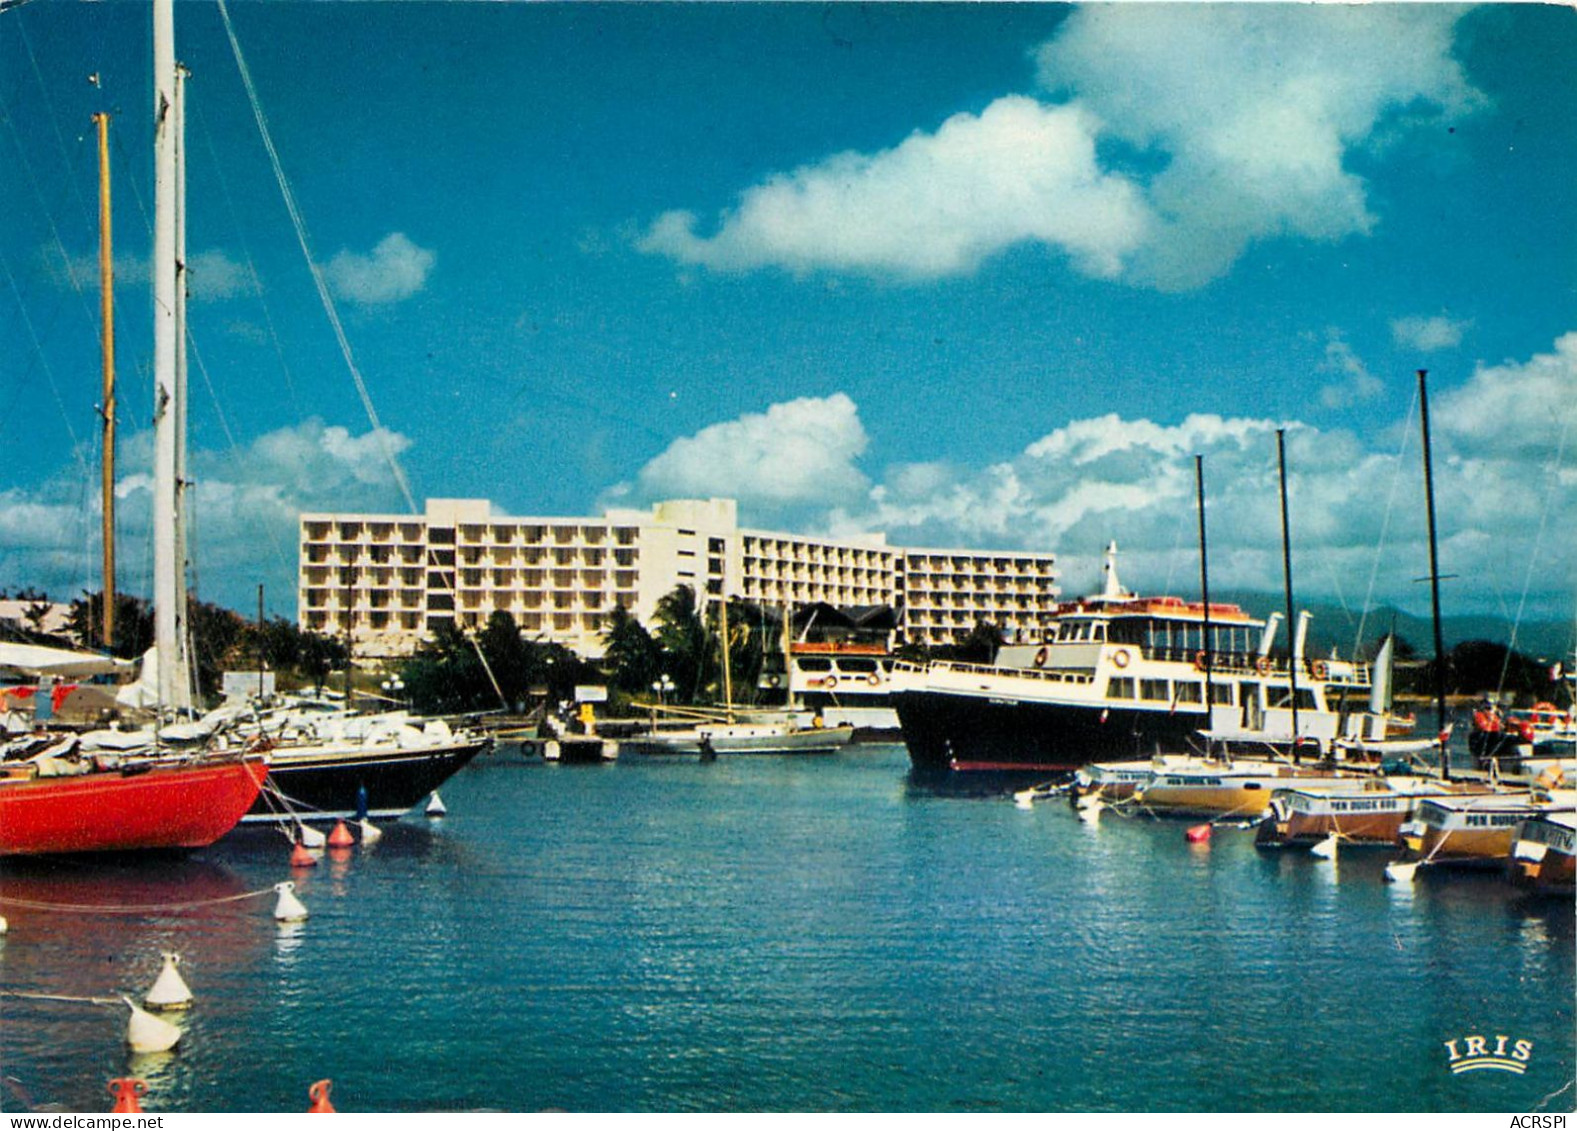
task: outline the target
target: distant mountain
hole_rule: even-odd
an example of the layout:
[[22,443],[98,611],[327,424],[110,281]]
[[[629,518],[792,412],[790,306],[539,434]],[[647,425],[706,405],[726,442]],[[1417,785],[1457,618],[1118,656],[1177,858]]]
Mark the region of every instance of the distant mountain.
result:
[[[1510,646],[1523,655],[1552,662],[1559,659],[1570,666],[1576,628],[1571,621],[1525,621],[1517,627],[1515,643],[1512,639],[1512,622],[1506,618],[1482,616],[1448,616],[1442,616],[1442,632],[1446,649],[1469,640],[1483,640]],[[1298,602],[1298,610],[1313,613],[1310,651],[1326,655],[1333,646],[1343,655],[1351,655],[1360,618],[1359,609],[1345,609],[1334,603]],[[1371,610],[1364,619],[1364,640],[1372,643],[1391,631],[1412,646],[1416,655],[1427,658],[1433,653],[1433,622],[1428,615],[1419,616],[1389,607]],[[1212,601],[1238,604],[1253,616],[1262,617],[1286,607],[1283,594],[1229,590],[1219,594],[1212,590]],[[1282,634],[1278,646],[1284,647],[1286,637]]]

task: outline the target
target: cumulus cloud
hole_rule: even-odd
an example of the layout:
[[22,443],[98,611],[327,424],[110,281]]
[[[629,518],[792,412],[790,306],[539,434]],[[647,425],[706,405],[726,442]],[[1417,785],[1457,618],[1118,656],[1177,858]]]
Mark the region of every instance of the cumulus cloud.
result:
[[1459,453],[1479,459],[1506,458],[1569,461],[1577,415],[1577,332],[1569,332],[1556,340],[1552,352],[1537,354],[1526,362],[1508,361],[1492,366],[1481,366],[1466,384],[1432,401],[1432,426]]
[[[265,578],[272,594],[294,591],[298,516],[305,511],[399,512],[405,509],[388,461],[410,448],[409,439],[389,431],[354,434],[344,427],[311,420],[261,436],[240,451],[193,451],[190,456],[194,482],[194,543],[200,576],[237,587],[236,593],[206,589],[202,596],[247,608],[246,597]],[[27,580],[63,600],[99,586],[97,565],[100,504],[95,483],[87,484],[82,470],[72,467],[36,487],[0,489],[0,576]],[[140,470],[126,470],[117,483],[117,525],[124,562],[143,561],[151,538],[152,475]],[[151,466],[152,434],[144,431],[128,437],[120,449],[122,469]],[[122,585],[132,590],[145,589],[146,578],[126,576]]]
[[1441,316],[1429,317],[1406,317],[1393,320],[1390,325],[1393,340],[1400,346],[1426,352],[1432,352],[1456,347],[1460,344],[1469,322],[1454,320]]
[[1482,101],[1450,54],[1457,9],[1434,5],[1090,5],[1077,7],[1038,55],[1039,96],[1004,95],[978,115],[961,114],[875,154],[840,153],[746,189],[707,236],[694,212],[675,209],[659,216],[637,241],[640,249],[719,270],[857,271],[923,279],[965,273],[1010,246],[1033,243],[1058,250],[1086,275],[1171,290],[1196,288],[1223,274],[1252,242],[1281,236],[1329,242],[1366,233],[1375,225],[1363,181],[1346,163],[1356,148],[1380,146],[1382,134],[1408,116],[1470,113]]
[[[256,290],[252,274],[247,266],[222,249],[208,249],[188,256],[188,292],[193,301],[220,301],[252,293]],[[64,257],[55,249],[47,249],[40,257],[47,275],[55,285],[80,290],[95,290],[99,287],[100,269],[97,253],[68,254]],[[117,288],[151,286],[151,268],[149,257],[122,253],[114,256],[113,269]]]
[[[682,494],[738,497],[745,523],[844,537],[883,531],[894,545],[1054,550],[1070,593],[1096,584],[1101,551],[1112,538],[1123,547],[1124,577],[1145,589],[1190,588],[1197,577],[1194,456],[1204,459],[1213,585],[1275,592],[1282,584],[1276,431],[1285,431],[1297,586],[1306,596],[1340,600],[1356,610],[1392,601],[1422,612],[1416,577],[1428,567],[1422,479],[1414,421],[1398,400],[1395,425],[1370,442],[1351,432],[1261,417],[1194,414],[1175,422],[1131,418],[1116,412],[1070,421],[1014,452],[991,453],[979,464],[915,460],[866,471],[867,434],[853,400],[839,394],[790,402],[711,426],[671,445],[621,491],[645,501]],[[1443,570],[1474,581],[1451,595],[1454,612],[1505,613],[1526,581],[1539,615],[1569,617],[1577,566],[1554,518],[1577,510],[1577,471],[1570,456],[1577,409],[1577,331],[1560,337],[1550,353],[1479,369],[1466,382],[1434,393],[1435,471]]]
[[618,496],[645,499],[692,496],[731,496],[743,504],[772,508],[834,504],[857,497],[867,486],[867,479],[855,464],[868,442],[854,402],[841,392],[825,398],[803,398],[774,405],[765,412],[746,414],[734,420],[711,425],[692,436],[680,438],[642,468],[635,484],[615,489]]
[[1093,122],[1077,107],[1049,107],[1024,97],[1005,97],[977,115],[958,113],[932,134],[916,133],[894,148],[872,155],[844,153],[749,189],[711,237],[696,235],[697,218],[689,212],[669,212],[658,219],[640,242],[641,249],[668,254],[679,261],[732,271],[775,264],[800,272],[823,268],[930,277],[970,272],[987,256],[1020,242],[1037,242],[1067,253],[1087,274],[1108,278],[1119,273],[1123,259],[1140,241],[1149,217],[1133,183],[1098,169]]
[[1384,391],[1384,383],[1372,374],[1346,341],[1334,331],[1329,334],[1323,359],[1319,367],[1321,372],[1335,374],[1339,380],[1323,387],[1320,394],[1322,402],[1327,408],[1341,408],[1374,398]]
[[404,300],[422,290],[436,260],[436,253],[418,246],[402,233],[396,232],[386,236],[368,253],[353,252],[347,249],[340,250],[325,264],[323,270],[331,290],[336,296],[361,305],[384,305]]

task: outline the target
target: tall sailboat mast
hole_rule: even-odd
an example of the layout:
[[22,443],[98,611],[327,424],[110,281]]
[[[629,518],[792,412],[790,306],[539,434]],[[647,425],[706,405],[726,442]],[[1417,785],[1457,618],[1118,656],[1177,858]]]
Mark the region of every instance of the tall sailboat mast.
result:
[[108,154],[109,113],[100,112],[93,115],[97,130],[99,168],[100,272],[101,294],[102,420],[101,491],[102,527],[102,598],[101,621],[102,645],[107,650],[113,647],[116,582],[114,484],[115,474],[116,409],[111,188]]
[[1299,656],[1291,638],[1296,623],[1294,610],[1292,572],[1290,545],[1290,530],[1285,457],[1285,429],[1277,428],[1277,442],[1286,617],[1289,633],[1289,682],[1291,709],[1292,749],[1294,763],[1299,762],[1299,735],[1297,667]]
[[1450,781],[1449,742],[1446,726],[1447,715],[1445,657],[1440,609],[1436,519],[1432,466],[1432,458],[1426,382],[1427,371],[1420,368],[1417,372],[1419,393],[1429,546],[1430,575],[1435,662],[1435,683],[1437,706],[1437,732],[1440,736],[1440,765],[1442,778]]
[[182,446],[178,433],[184,422],[176,356],[185,351],[178,311],[182,269],[178,251],[178,196],[181,188],[178,136],[180,130],[172,0],[153,0],[155,172],[155,209],[153,271],[154,365],[155,374],[154,569],[155,639],[158,655],[158,696],[162,712],[180,711],[191,707],[190,675],[185,645],[186,613],[182,580],[180,450]]

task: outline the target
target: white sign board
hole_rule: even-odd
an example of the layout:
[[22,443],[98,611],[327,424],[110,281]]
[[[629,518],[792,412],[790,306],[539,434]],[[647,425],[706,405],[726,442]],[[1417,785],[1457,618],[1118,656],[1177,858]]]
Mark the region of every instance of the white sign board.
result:
[[598,685],[576,685],[574,693],[576,703],[599,702],[606,702],[608,698],[607,687]]

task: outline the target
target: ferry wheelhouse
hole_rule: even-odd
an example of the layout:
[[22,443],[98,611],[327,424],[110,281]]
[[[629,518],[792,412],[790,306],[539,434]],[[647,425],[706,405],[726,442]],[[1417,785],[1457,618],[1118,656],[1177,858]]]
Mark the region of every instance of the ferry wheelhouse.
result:
[[1197,750],[1207,739],[1253,741],[1266,750],[1290,749],[1295,741],[1324,747],[1367,707],[1370,676],[1367,664],[1333,659],[1306,659],[1302,651],[1308,617],[1300,618],[1292,648],[1280,657],[1270,654],[1281,616],[1260,621],[1232,604],[1205,605],[1173,596],[1141,598],[1123,589],[1117,579],[1115,543],[1108,548],[1102,593],[1060,605],[1042,643],[1004,646],[992,665],[952,662],[894,663],[892,699],[914,767],[925,770],[982,770],[1071,771],[1093,761],[1141,758]]

